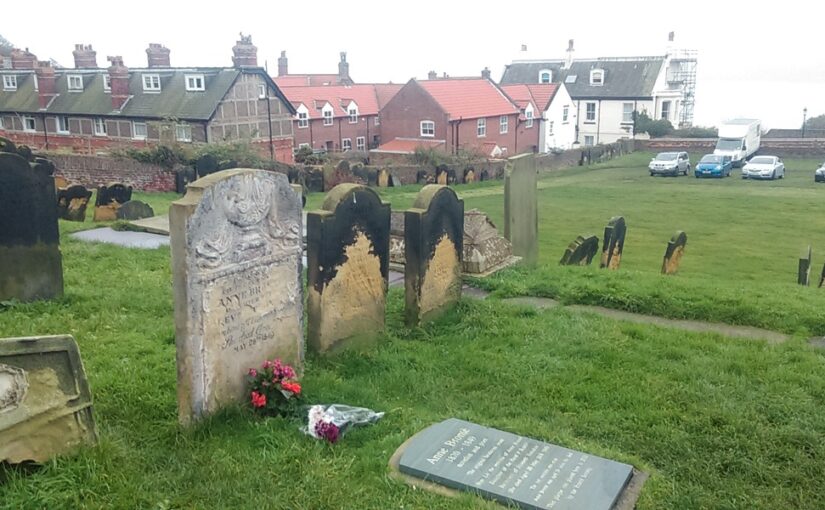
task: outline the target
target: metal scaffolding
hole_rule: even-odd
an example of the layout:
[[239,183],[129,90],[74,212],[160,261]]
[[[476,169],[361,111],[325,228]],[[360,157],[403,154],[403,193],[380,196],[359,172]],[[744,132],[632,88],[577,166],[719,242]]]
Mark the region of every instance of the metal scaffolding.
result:
[[696,50],[675,50],[670,55],[670,61],[667,73],[667,81],[670,88],[680,88],[683,94],[682,105],[679,122],[679,127],[690,127],[693,123],[695,100],[697,59],[698,53]]

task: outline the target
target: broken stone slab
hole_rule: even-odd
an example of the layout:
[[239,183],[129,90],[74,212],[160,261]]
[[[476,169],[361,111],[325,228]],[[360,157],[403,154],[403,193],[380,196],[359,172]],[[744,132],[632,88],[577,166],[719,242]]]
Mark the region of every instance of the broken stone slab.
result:
[[92,191],[81,185],[73,185],[68,187],[59,189],[57,193],[58,214],[59,218],[69,221],[85,222],[86,210],[89,202],[93,193]]
[[537,169],[534,154],[525,154],[508,159],[505,171],[505,236],[512,245],[513,254],[522,258],[523,263],[530,265],[535,265],[538,259],[538,218],[537,195]]
[[625,219],[621,216],[617,216],[610,219],[604,231],[603,244],[600,268],[607,268],[613,270],[619,269],[626,235],[626,224]]
[[572,242],[567,247],[560,261],[560,265],[565,265],[584,266],[589,265],[598,251],[599,243],[599,239],[595,236],[591,234],[584,236],[580,235]]
[[508,240],[499,234],[497,228],[486,214],[476,208],[464,213],[463,267],[463,273],[478,277],[484,277],[516,263],[521,259],[513,255],[512,246]]
[[678,270],[686,247],[687,239],[686,233],[682,231],[677,231],[668,243],[664,257],[661,272],[662,274],[669,275],[675,274]]
[[92,412],[92,398],[78,348],[74,338],[68,335],[55,336],[0,339],[0,462],[19,463],[29,461],[42,463],[56,456],[69,453],[80,445],[97,443],[97,434]]
[[117,209],[116,214],[117,219],[122,220],[137,220],[154,217],[154,213],[153,209],[147,203],[137,200],[129,200]]
[[148,233],[169,236],[169,216],[168,215],[161,215],[143,219],[131,221],[128,223],[133,227]]
[[799,259],[798,268],[798,285],[808,286],[810,283],[810,277],[812,257],[812,249],[810,245],[804,250]]

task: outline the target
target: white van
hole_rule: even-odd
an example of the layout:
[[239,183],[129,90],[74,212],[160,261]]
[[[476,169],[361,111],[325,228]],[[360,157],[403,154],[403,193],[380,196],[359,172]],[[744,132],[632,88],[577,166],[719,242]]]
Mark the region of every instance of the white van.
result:
[[713,155],[729,156],[734,166],[743,166],[747,159],[759,149],[761,140],[761,121],[753,119],[736,119],[725,122],[719,129],[719,138]]

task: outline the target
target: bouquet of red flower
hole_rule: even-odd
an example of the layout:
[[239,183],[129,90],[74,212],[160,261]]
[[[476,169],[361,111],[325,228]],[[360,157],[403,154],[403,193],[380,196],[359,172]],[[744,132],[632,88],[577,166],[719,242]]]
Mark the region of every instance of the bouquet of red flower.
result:
[[282,363],[279,358],[273,361],[265,360],[260,370],[250,369],[246,378],[246,383],[251,405],[256,412],[269,416],[286,416],[295,415],[299,409],[301,397],[301,385],[295,380],[296,376],[294,369],[290,366]]

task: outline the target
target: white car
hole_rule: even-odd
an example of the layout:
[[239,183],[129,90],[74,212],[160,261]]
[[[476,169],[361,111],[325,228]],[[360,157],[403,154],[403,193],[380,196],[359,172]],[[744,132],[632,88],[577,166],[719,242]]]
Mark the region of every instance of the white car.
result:
[[755,156],[742,168],[742,179],[754,178],[757,179],[770,179],[783,178],[785,171],[784,164],[780,158],[775,156]]
[[815,170],[815,182],[825,182],[825,163],[823,163],[819,168]]

